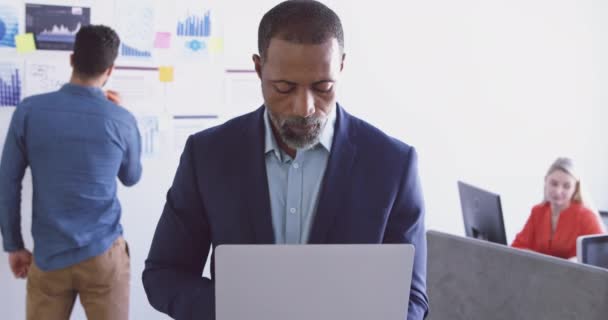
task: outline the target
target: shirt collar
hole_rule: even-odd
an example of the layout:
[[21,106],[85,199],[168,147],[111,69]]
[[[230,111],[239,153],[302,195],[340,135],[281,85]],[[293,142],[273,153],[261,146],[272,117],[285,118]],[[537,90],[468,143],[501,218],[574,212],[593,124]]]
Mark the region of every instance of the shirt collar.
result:
[[100,98],[104,98],[105,100],[105,95],[102,89],[98,87],[84,86],[74,84],[70,83],[65,83],[60,90],[80,95],[97,97]]
[[[331,150],[335,128],[336,116],[336,112],[337,104],[332,110],[328,116],[325,124],[320,136],[318,145],[320,145],[324,148],[330,153]],[[281,160],[281,151],[279,146],[273,133],[269,117],[268,108],[266,107],[264,111],[265,139],[265,149],[264,153],[267,154],[273,150],[275,154]]]

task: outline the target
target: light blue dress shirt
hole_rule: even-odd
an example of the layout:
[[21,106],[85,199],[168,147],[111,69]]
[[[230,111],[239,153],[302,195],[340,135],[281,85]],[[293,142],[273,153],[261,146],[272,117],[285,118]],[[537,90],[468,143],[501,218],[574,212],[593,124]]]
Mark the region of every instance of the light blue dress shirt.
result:
[[58,269],[70,266],[105,252],[123,231],[120,219],[122,210],[117,195],[116,177],[126,186],[134,185],[141,178],[142,168],[140,160],[141,146],[136,120],[131,113],[109,101],[101,89],[67,84],[58,91],[24,99],[14,112],[7,135],[0,164],[0,227],[4,250],[10,252],[23,249],[24,244],[21,232],[21,190],[24,173],[27,167],[31,168],[33,191],[32,216],[33,253],[37,266],[45,271]]
[[334,134],[334,128],[336,117],[336,108],[333,108],[321,133],[319,144],[307,150],[298,150],[295,159],[292,158],[280,148],[272,132],[268,111],[267,109],[264,114],[265,130],[265,160],[270,198],[273,228],[276,244],[303,244],[307,243],[317,207],[320,190],[330,153]]

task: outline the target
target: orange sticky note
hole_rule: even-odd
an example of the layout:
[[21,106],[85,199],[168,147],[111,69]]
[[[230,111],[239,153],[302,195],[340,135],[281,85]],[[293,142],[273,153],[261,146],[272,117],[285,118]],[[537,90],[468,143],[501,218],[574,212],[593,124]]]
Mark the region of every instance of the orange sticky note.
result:
[[174,67],[170,66],[163,66],[159,67],[159,80],[162,82],[172,82],[174,79]]
[[36,47],[33,34],[31,33],[28,33],[24,34],[16,35],[15,38],[16,48],[18,53],[25,53],[32,52],[36,50]]
[[215,37],[214,38],[210,38],[208,44],[210,53],[221,53],[223,50],[223,38]]

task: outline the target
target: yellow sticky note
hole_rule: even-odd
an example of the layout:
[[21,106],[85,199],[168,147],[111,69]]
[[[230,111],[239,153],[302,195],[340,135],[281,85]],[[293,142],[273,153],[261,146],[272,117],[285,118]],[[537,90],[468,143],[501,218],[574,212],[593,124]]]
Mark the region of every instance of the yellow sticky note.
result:
[[209,51],[212,53],[221,53],[223,50],[223,38],[220,38],[216,37],[214,38],[210,38],[208,43],[209,47]]
[[28,33],[24,34],[16,35],[15,38],[16,48],[18,53],[25,53],[32,52],[36,50],[36,47],[33,34],[31,33]]
[[159,67],[159,80],[162,82],[172,82],[174,79],[174,67],[170,66],[163,66]]

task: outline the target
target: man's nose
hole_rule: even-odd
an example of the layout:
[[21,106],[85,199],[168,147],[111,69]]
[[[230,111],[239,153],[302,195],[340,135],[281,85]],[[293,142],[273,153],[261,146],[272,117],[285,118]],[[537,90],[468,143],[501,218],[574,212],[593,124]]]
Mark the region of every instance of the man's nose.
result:
[[294,113],[298,116],[305,118],[310,116],[315,113],[314,97],[312,93],[308,90],[302,90],[297,93],[296,100],[294,104]]

